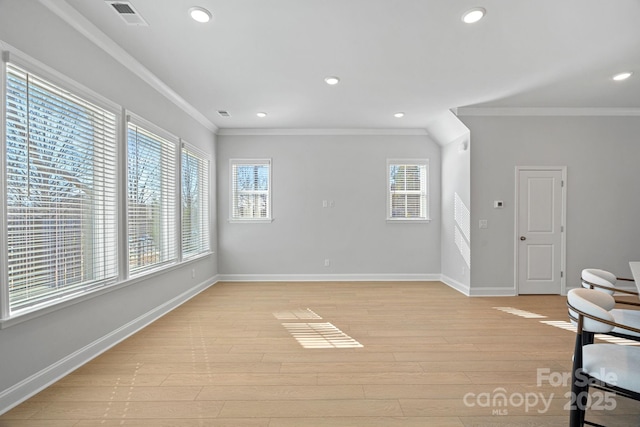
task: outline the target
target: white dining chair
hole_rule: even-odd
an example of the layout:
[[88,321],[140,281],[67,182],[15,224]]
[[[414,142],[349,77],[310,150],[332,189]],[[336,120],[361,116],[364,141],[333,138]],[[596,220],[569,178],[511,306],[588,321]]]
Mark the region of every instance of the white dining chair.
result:
[[[625,295],[638,295],[638,293],[617,287],[616,285],[619,280],[633,282],[633,279],[619,278],[612,273],[601,269],[583,269],[581,274],[582,284],[584,288],[596,290],[606,294],[613,295],[617,293]],[[616,322],[634,327],[640,328],[640,309],[622,308],[615,308],[611,307],[608,311],[613,315]],[[640,341],[640,335],[627,330],[622,330],[618,328],[614,328],[609,334],[615,336]],[[615,299],[616,304],[631,306],[640,308],[640,300],[634,301]]]
[[570,427],[581,427],[585,425],[600,425],[585,420],[589,392],[590,388],[597,388],[606,392],[640,401],[640,347],[594,342],[594,333],[609,333],[615,328],[623,329],[640,335],[640,329],[616,322],[611,310],[615,305],[615,301],[611,295],[591,289],[577,288],[569,291],[567,297],[570,321],[577,327],[576,339],[573,362],[570,410]]
[[593,268],[587,268],[582,270],[581,274],[582,286],[586,288],[597,289],[610,294],[619,293],[627,295],[633,295],[638,296],[638,292],[635,288],[631,290],[621,287],[618,282],[626,282],[635,283],[634,279],[618,277],[614,274],[605,270]]

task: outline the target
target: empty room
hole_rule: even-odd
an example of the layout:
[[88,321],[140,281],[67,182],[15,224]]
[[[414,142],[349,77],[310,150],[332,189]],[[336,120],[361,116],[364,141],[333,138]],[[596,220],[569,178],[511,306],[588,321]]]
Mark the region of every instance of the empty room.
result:
[[640,272],[640,3],[636,0],[482,0],[261,0],[0,0],[1,101],[0,209],[0,426],[237,426],[241,427],[344,426],[578,426],[586,420],[601,425],[640,425],[640,318],[634,309]]

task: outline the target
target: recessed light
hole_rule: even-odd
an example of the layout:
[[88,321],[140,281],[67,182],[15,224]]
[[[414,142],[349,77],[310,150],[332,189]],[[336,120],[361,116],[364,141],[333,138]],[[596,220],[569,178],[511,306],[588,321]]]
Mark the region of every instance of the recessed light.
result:
[[485,15],[486,14],[486,10],[484,8],[480,7],[476,7],[465,12],[462,16],[462,21],[466,23],[473,23],[477,22],[482,19]]
[[327,84],[332,85],[337,85],[340,81],[341,80],[337,77],[333,76],[329,76],[324,79]]
[[256,117],[263,118],[267,116],[267,113],[265,112],[258,112],[256,115],[258,116]]
[[399,118],[400,118],[404,117],[405,113],[401,112],[396,112],[395,114],[394,112],[394,117]]
[[625,72],[617,74],[613,78],[613,80],[618,81],[622,81],[627,79],[634,73],[630,72]]
[[198,22],[203,23],[209,22],[212,18],[212,14],[206,9],[199,7],[196,6],[189,9],[189,13],[192,19],[193,19]]

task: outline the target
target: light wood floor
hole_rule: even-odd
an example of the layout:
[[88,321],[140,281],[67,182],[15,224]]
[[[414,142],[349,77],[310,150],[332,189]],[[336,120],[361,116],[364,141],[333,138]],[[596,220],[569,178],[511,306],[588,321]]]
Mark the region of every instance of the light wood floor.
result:
[[[323,427],[330,426],[419,427],[544,426],[568,426],[568,381],[563,384],[562,376],[570,373],[574,333],[541,321],[567,321],[564,296],[531,296],[470,299],[438,282],[388,283],[367,282],[329,283],[219,283],[37,395],[0,417],[0,426],[144,426]],[[614,410],[592,412],[598,420],[617,425],[640,425],[640,405],[616,397]],[[523,317],[524,312],[509,312],[504,306],[547,317]],[[508,400],[501,407],[501,395]]]

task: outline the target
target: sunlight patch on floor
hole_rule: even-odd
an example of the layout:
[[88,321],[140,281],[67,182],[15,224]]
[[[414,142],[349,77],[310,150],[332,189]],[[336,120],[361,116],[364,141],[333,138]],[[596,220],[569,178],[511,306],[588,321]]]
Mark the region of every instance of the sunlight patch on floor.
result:
[[301,345],[305,348],[319,349],[322,348],[361,348],[364,346],[343,332],[331,323],[327,322],[325,323],[284,323],[282,324]]
[[294,320],[301,319],[299,320],[310,319],[318,320],[323,318],[317,314],[307,307],[306,309],[291,310],[275,312],[272,314],[279,320]]
[[[608,335],[600,334],[596,334],[594,338],[604,341],[615,344],[630,346],[636,346],[640,345],[640,342],[618,337]],[[577,330],[575,325],[568,321],[540,321],[542,323],[553,326],[570,331],[576,334]]]
[[511,314],[526,318],[546,318],[547,316],[542,315],[522,310],[511,307],[492,307],[495,309]]

